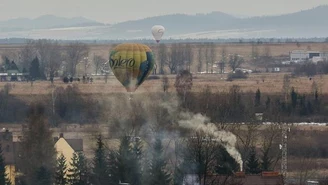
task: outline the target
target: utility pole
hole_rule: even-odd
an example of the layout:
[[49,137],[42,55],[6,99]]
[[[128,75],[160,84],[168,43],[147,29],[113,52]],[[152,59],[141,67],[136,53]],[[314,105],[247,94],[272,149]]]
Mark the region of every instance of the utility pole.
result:
[[281,151],[282,149],[281,167],[281,173],[283,176],[283,180],[284,184],[286,184],[287,170],[288,159],[287,154],[288,149],[287,144],[288,132],[290,132],[290,128],[287,123],[283,123],[281,127],[282,133],[282,139],[280,147]]

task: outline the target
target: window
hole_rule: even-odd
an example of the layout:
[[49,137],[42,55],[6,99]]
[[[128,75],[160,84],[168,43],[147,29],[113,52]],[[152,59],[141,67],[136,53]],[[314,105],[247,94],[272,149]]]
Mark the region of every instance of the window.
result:
[[8,144],[6,147],[6,152],[10,152],[10,146]]

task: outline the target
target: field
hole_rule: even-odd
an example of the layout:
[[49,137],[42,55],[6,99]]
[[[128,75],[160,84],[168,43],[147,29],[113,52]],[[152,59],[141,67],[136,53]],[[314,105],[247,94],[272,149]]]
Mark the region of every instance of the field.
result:
[[[192,91],[197,92],[202,91],[207,85],[213,91],[227,91],[232,85],[236,85],[240,86],[243,92],[254,92],[259,88],[262,93],[278,93],[282,92],[283,80],[285,73],[253,73],[246,79],[237,79],[231,82],[226,80],[227,74],[193,74],[193,84]],[[97,76],[92,84],[85,84],[77,82],[72,82],[78,86],[82,93],[89,94],[106,94],[111,93],[126,92],[125,89],[114,76],[109,76],[107,83],[106,84],[103,76]],[[10,82],[13,88],[10,93],[18,96],[23,95],[31,95],[46,94],[50,93],[52,89],[49,81],[35,81],[32,86],[30,82]],[[313,76],[311,80],[306,77],[290,78],[290,87],[294,87],[299,93],[312,93],[312,84],[314,81],[318,85],[320,93],[328,92],[328,84],[324,82],[328,81],[328,75]],[[163,92],[161,75],[159,79],[151,79],[147,80],[137,89],[135,93],[154,92]],[[175,79],[175,75],[168,75],[169,81],[169,92],[175,91],[174,85]],[[64,83],[58,78],[54,83],[55,86],[60,86],[64,87],[68,85]],[[8,82],[0,82],[0,88],[2,88]]]

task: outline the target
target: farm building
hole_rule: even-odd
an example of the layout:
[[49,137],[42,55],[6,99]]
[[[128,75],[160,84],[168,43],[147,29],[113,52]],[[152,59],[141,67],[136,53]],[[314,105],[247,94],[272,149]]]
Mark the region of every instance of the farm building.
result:
[[8,59],[4,64],[3,66],[0,66],[0,81],[21,81],[27,78],[29,74],[30,73],[22,73],[19,69],[14,61],[10,62]]
[[319,58],[323,60],[327,60],[328,58],[328,52],[312,51],[298,50],[294,50],[290,52],[290,62],[298,63],[299,62],[304,62],[304,61],[316,59],[317,62]]

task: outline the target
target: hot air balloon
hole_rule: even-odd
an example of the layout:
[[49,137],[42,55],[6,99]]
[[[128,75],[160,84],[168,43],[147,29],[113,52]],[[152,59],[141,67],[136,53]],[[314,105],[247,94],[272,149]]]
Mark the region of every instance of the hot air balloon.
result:
[[159,25],[154,25],[156,26],[153,26],[151,30],[154,38],[158,44],[160,41],[160,40],[162,37],[165,31],[165,28],[163,26]]
[[127,43],[118,45],[111,51],[109,59],[109,64],[115,76],[121,83],[125,87],[128,92],[134,92],[144,81],[148,77],[152,70],[154,66],[155,62],[154,58],[153,53],[149,47],[143,44]]

